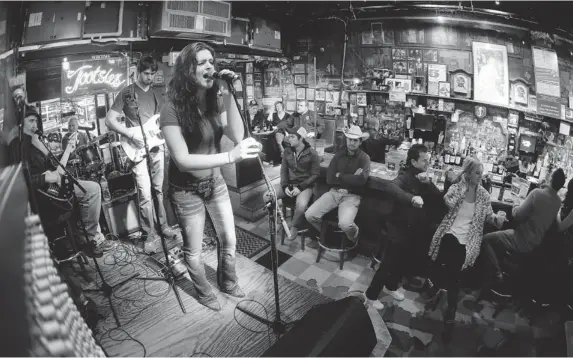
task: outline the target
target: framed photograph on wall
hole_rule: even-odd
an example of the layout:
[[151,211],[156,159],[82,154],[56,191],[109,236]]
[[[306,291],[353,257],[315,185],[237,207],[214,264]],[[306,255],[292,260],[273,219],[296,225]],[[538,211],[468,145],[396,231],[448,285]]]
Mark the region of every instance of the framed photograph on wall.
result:
[[298,100],[302,100],[306,99],[306,88],[298,87],[296,90],[296,99]]
[[306,73],[306,65],[303,63],[297,63],[293,65],[293,73],[295,74]]
[[360,106],[367,106],[367,98],[366,93],[357,93],[357,105]]
[[307,88],[306,91],[306,99],[309,101],[314,101],[315,97],[315,89],[313,88]]
[[511,98],[514,103],[520,105],[524,106],[528,106],[529,96],[529,85],[524,80],[519,79],[511,81]]
[[499,45],[488,43],[472,42],[472,47],[474,70],[474,99],[477,101],[508,106],[509,102],[509,77],[507,51],[507,47],[503,45]]
[[438,92],[439,96],[444,97],[450,97],[450,94],[451,86],[449,82],[439,82],[438,87]]
[[297,85],[302,85],[306,84],[306,75],[302,74],[295,74],[294,77],[294,84]]
[[326,96],[325,90],[323,89],[317,89],[315,92],[315,99],[318,101],[324,101]]
[[426,49],[422,50],[422,60],[425,62],[437,62],[438,60],[438,50],[436,49]]

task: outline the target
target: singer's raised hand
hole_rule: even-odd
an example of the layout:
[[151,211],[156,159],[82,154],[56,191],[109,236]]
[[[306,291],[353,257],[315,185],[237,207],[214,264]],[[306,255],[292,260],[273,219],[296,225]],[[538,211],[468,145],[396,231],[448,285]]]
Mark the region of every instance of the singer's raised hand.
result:
[[247,138],[242,141],[231,151],[229,155],[232,162],[236,162],[251,158],[256,158],[262,150],[262,145],[253,138]]

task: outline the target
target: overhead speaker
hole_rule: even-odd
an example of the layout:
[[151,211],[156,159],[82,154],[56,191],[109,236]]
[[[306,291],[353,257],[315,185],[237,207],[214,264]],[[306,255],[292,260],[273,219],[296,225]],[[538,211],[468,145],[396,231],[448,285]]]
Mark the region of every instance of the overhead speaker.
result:
[[376,335],[370,318],[366,308],[361,300],[356,297],[348,297],[341,300],[316,306],[311,309],[303,318],[274,345],[261,356],[266,357],[283,357],[287,356],[296,357],[320,357],[324,356],[349,357],[366,357],[370,355],[377,343]]

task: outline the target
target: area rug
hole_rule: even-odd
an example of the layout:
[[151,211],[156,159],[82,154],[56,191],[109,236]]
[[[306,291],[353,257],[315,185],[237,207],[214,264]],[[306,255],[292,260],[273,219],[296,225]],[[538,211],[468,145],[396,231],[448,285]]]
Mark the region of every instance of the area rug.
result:
[[[236,231],[237,243],[236,252],[248,258],[252,258],[270,246],[270,242],[269,241],[238,226],[236,226]],[[206,252],[216,249],[217,246],[216,235],[214,227],[210,220],[206,220],[205,225],[203,245],[203,251]]]

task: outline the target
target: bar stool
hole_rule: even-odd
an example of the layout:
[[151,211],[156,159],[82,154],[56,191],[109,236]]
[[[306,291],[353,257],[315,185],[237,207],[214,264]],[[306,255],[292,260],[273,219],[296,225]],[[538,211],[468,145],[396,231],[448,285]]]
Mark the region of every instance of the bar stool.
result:
[[[354,249],[358,243],[358,239],[353,246],[349,247],[346,246],[346,236],[343,231],[339,229],[338,224],[338,208],[332,210],[323,217],[321,228],[320,237],[318,241],[319,246],[317,256],[316,262],[318,263],[323,255],[324,251],[330,251],[339,253],[340,260],[339,261],[341,270],[343,269],[345,257],[346,253]],[[341,240],[339,247],[330,247],[326,245],[326,237],[329,229],[332,229],[335,235],[339,235]]]
[[[284,219],[290,218],[292,224],[292,219],[294,215],[294,211],[296,206],[296,200],[290,197],[285,196],[281,199],[282,201],[282,206],[281,208]],[[297,232],[300,234],[301,242],[301,247],[302,251],[305,251],[305,238],[303,234],[309,230],[307,229],[301,229]],[[282,229],[281,245],[284,245],[285,243],[286,232]],[[290,212],[290,215],[287,215],[287,208]]]

